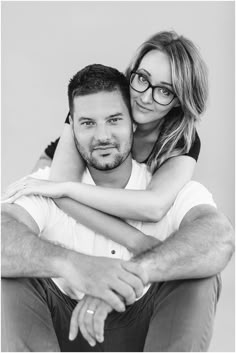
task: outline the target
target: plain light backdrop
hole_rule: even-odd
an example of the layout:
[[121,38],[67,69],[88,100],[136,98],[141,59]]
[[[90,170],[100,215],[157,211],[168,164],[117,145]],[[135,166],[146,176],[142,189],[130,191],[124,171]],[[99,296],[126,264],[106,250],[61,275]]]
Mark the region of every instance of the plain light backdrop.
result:
[[[48,143],[60,135],[68,109],[67,96],[67,87],[70,77],[87,64],[100,63],[116,67],[123,72],[137,47],[153,33],[163,30],[174,30],[194,41],[200,49],[209,69],[210,89],[210,97],[207,111],[203,117],[198,130],[202,143],[202,147],[194,178],[204,184],[211,191],[218,206],[234,224],[234,79],[234,1],[171,2],[167,1],[149,1],[65,2],[20,2],[2,2],[2,189],[14,181],[30,172],[39,156]],[[223,273],[223,288],[217,312],[211,351],[234,351],[234,261],[232,261]]]

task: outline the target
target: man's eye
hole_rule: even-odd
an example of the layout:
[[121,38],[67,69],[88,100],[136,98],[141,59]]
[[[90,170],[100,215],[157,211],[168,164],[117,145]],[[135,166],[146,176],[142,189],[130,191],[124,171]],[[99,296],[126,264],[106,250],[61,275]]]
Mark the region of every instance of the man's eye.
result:
[[110,121],[109,122],[113,124],[118,123],[118,121],[122,120],[119,118],[112,118],[108,120]]
[[93,126],[94,124],[94,122],[90,121],[85,121],[81,123],[81,125],[86,126]]

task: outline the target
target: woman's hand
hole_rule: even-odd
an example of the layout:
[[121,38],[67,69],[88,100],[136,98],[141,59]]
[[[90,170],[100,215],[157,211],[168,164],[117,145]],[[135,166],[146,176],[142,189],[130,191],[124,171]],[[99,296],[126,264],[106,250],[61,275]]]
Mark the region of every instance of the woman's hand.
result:
[[12,184],[8,187],[1,200],[1,202],[13,203],[17,199],[22,196],[31,195],[39,195],[54,198],[58,198],[67,196],[67,190],[68,182],[56,182],[52,181],[44,180],[28,177],[26,177]]
[[70,326],[69,339],[74,340],[78,333],[78,329],[91,346],[95,346],[96,342],[103,342],[104,338],[104,327],[105,321],[108,315],[112,310],[111,306],[102,300],[91,296],[86,295],[77,305],[73,311],[71,319]]

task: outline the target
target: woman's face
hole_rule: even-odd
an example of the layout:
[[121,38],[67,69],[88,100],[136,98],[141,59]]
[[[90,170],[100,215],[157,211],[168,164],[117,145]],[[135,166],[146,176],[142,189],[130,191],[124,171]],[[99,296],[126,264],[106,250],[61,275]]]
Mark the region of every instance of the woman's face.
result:
[[[173,92],[170,61],[168,57],[165,53],[158,50],[151,50],[144,56],[139,66],[136,71],[141,74],[141,80],[147,80],[154,86],[161,86],[163,93],[168,95],[170,91]],[[178,100],[176,96],[172,102],[168,105],[164,106],[159,104],[153,100],[152,91],[151,87],[146,91],[142,93],[136,91],[130,87],[131,100],[131,104],[134,121],[139,125],[140,124],[152,123],[157,121],[164,117],[172,108],[178,105]]]

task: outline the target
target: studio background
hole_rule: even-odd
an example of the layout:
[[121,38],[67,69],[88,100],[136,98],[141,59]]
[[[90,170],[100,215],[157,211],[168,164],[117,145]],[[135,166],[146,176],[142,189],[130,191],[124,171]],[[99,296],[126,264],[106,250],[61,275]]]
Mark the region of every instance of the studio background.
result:
[[[163,30],[173,30],[190,38],[200,49],[209,69],[210,93],[208,108],[198,129],[202,144],[201,152],[194,178],[204,184],[211,191],[218,206],[234,224],[234,110],[234,1],[201,2],[135,1],[77,2],[2,2],[2,124],[1,128],[2,146],[2,191],[10,183],[29,173],[47,144],[59,136],[63,127],[63,122],[68,111],[67,94],[67,86],[70,78],[86,64],[100,63],[116,67],[123,72],[137,47],[153,33]],[[231,352],[235,350],[234,343],[234,258],[223,273],[223,288],[217,312],[213,337],[210,350]]]

